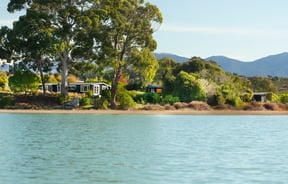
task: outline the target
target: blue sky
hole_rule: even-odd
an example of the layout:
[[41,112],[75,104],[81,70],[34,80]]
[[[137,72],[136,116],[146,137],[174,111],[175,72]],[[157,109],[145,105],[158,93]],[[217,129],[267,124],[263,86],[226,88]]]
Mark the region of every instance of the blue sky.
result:
[[[226,0],[180,0],[176,1],[168,0],[147,0],[158,7],[163,14],[164,21],[154,36],[158,43],[158,47],[156,52],[166,52],[188,57],[197,56],[204,58],[214,55],[222,55],[246,61],[251,61],[269,55],[276,54],[288,51],[288,0],[282,0],[267,1],[259,0],[241,0],[236,1]],[[20,14],[9,14],[6,10],[6,6],[9,0],[1,0],[0,7],[0,25],[7,25],[12,26],[11,22],[17,18]]]
[[177,1],[165,0],[148,0],[153,4],[157,5],[163,15],[164,21],[159,30],[153,35],[158,42],[158,47],[157,52],[168,52],[188,57],[199,56],[204,58],[214,55],[222,55],[246,61],[251,61],[268,55],[281,53],[288,51],[288,0],[282,0],[267,1],[259,0],[240,0],[236,1],[226,0],[181,0]]

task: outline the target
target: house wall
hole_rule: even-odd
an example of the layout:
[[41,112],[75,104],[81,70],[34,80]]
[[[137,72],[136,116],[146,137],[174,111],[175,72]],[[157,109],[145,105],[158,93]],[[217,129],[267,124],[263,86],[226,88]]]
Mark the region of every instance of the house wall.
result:
[[[71,92],[84,93],[88,91],[92,90],[94,96],[99,96],[101,95],[101,91],[105,90],[109,90],[111,87],[108,85],[104,83],[72,83],[68,84],[68,91]],[[50,83],[45,85],[47,90],[47,91],[54,92],[60,92],[61,90],[61,88],[59,84]],[[38,89],[42,89],[41,86],[39,86],[40,88]]]

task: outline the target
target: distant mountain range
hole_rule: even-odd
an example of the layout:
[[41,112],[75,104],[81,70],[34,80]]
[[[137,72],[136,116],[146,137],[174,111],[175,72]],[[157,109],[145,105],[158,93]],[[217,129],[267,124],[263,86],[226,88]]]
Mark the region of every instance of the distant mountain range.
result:
[[[251,62],[246,62],[230,58],[223,56],[212,56],[205,59],[205,60],[210,61],[214,61],[219,65],[226,71],[231,73],[235,73],[239,75],[250,76],[257,76],[255,75],[264,76],[269,76],[288,77],[288,52],[286,52],[279,54],[275,55],[271,55]],[[171,54],[161,53],[154,53],[157,59],[160,59],[164,57],[169,57],[173,59],[177,62],[184,62],[189,60],[189,58],[187,58]]]

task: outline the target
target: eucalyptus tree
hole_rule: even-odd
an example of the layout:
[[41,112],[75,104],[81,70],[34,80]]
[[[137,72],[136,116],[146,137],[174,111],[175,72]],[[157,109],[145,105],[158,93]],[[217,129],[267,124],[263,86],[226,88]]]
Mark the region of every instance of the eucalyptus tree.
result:
[[13,30],[15,34],[16,40],[19,46],[16,50],[21,57],[22,62],[26,63],[35,71],[39,72],[43,90],[44,96],[46,94],[45,81],[44,73],[51,72],[53,64],[51,54],[52,56],[52,31],[50,23],[46,14],[39,11],[35,11],[31,9],[28,9],[26,15],[20,17],[18,21],[14,22]]
[[112,88],[111,91],[112,95],[111,104],[111,108],[116,108],[116,97],[118,88],[119,80],[124,74],[124,69],[128,67],[135,67],[144,74],[143,76],[150,81],[154,76],[158,66],[157,61],[151,52],[156,49],[157,45],[156,41],[153,38],[153,33],[155,30],[153,25],[162,24],[162,17],[161,13],[157,7],[149,3],[145,3],[144,0],[123,0],[119,1],[111,0],[106,0],[104,1],[100,1],[99,7],[102,12],[101,23],[101,30],[96,33],[99,43],[94,45],[93,49],[97,51],[97,54],[101,60],[105,65],[113,70]]
[[8,63],[12,63],[11,62],[16,56],[15,52],[16,44],[14,41],[15,40],[14,37],[13,30],[6,26],[2,26],[0,29],[0,59],[4,59],[7,60]]
[[68,85],[67,80],[69,67],[73,59],[71,54],[76,45],[75,38],[78,34],[85,30],[85,26],[97,23],[98,21],[97,16],[87,15],[85,12],[90,9],[91,6],[97,2],[93,0],[48,0],[10,0],[10,3],[8,5],[8,11],[11,12],[24,9],[31,11],[41,12],[42,14],[46,14],[46,19],[44,20],[50,23],[50,27],[46,29],[51,29],[51,36],[53,37],[54,43],[53,41],[54,55],[56,60],[60,61],[59,65],[61,66],[62,81],[61,84],[61,92],[65,97],[67,94],[67,87]]

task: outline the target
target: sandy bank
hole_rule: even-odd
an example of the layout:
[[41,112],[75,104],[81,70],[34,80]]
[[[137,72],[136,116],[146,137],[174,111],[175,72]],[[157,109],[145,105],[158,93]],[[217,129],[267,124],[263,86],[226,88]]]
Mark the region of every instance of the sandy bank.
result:
[[1,108],[0,113],[12,113],[33,114],[128,114],[132,114],[163,115],[288,115],[288,111],[249,111],[227,110],[221,110],[201,111],[197,111],[188,109],[176,110],[159,110],[154,111],[150,110],[149,111],[145,110],[30,110],[22,109],[12,110],[2,109]]

